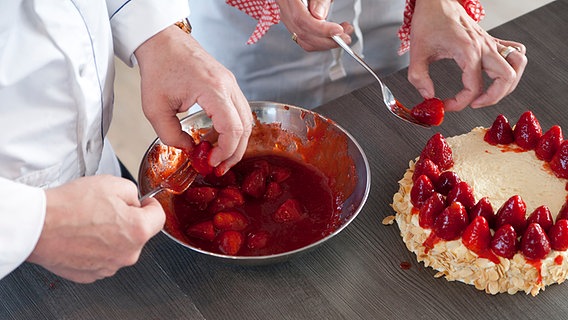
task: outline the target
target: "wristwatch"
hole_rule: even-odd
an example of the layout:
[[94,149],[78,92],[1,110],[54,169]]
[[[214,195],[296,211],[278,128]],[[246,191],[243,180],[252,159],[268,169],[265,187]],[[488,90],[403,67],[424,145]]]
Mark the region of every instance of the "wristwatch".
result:
[[188,19],[189,18],[185,18],[177,22],[174,24],[184,31],[189,34],[191,33],[192,29],[191,25]]

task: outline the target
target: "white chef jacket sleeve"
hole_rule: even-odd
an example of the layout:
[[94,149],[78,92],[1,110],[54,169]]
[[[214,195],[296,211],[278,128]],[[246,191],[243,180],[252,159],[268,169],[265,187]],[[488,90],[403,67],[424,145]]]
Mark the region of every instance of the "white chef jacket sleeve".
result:
[[42,230],[44,222],[46,209],[46,197],[43,189],[20,184],[4,178],[0,178],[0,192],[4,201],[0,200],[0,279],[4,277],[24,262],[34,249]]
[[138,0],[134,1],[128,0],[107,0],[107,6],[109,14],[113,36],[115,55],[128,65],[133,66],[136,62],[133,53],[141,44],[151,37],[177,21],[189,16],[189,5],[187,0]]

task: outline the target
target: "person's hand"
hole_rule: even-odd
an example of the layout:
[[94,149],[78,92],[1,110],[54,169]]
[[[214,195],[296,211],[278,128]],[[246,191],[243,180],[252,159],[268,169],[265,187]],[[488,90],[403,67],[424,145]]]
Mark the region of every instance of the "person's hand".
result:
[[186,132],[182,131],[177,114],[186,111],[197,102],[212,120],[214,128],[220,135],[209,159],[209,164],[214,167],[219,166],[219,171],[224,173],[241,159],[245,151],[252,128],[253,122],[252,112],[247,100],[240,89],[233,74],[207,53],[194,38],[175,26],[170,26],[143,43],[135,52],[140,68],[141,77],[142,107],[145,115],[164,144],[186,149],[192,149],[192,140]]
[[148,240],[161,230],[165,221],[164,211],[156,199],[148,199],[140,205],[136,186],[128,180],[112,176],[104,175],[81,178],[56,188],[46,190],[46,215],[43,229],[36,247],[28,258],[29,262],[38,264],[57,275],[76,282],[87,283],[113,275],[120,268],[134,264],[138,259],[143,247]]
[[347,21],[340,24],[324,21],[327,17],[332,0],[310,0],[308,3],[308,8],[299,0],[277,0],[280,10],[281,19],[284,24],[290,33],[295,34],[297,44],[307,51],[321,51],[339,47],[330,37],[338,35],[348,44],[352,43],[350,35],[354,30],[352,26]]
[[[453,97],[443,101],[447,111],[458,111],[469,105],[473,108],[485,107],[495,104],[515,89],[524,71],[527,62],[525,46],[517,42],[496,39],[483,30],[474,20],[469,17],[461,5],[455,0],[441,0],[433,1],[417,0],[411,26],[410,45],[410,62],[408,70],[408,79],[418,90],[425,99],[435,97],[434,85],[429,75],[429,64],[440,59],[453,59],[462,70],[462,77],[463,89]],[[506,59],[501,56],[499,52],[507,46],[519,48],[508,55]],[[483,71],[492,81],[488,88],[484,91]]]

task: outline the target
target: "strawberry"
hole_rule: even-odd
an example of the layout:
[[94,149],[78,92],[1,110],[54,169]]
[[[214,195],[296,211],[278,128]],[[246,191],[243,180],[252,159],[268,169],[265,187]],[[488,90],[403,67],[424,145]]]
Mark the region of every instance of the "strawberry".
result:
[[209,165],[209,158],[213,147],[210,142],[206,141],[202,141],[198,144],[190,151],[189,156],[192,166],[197,172],[203,176],[205,176],[213,172],[213,167]]
[[272,166],[271,169],[271,173],[270,171],[269,178],[270,180],[275,182],[280,183],[284,181],[289,178],[291,174],[291,170],[288,168],[276,166]]
[[462,181],[452,188],[448,194],[446,199],[446,203],[449,204],[453,202],[461,202],[468,211],[475,205],[475,201],[472,188],[464,181]]
[[540,125],[538,121],[534,115],[531,111],[525,111],[521,116],[514,127],[513,132],[516,144],[522,148],[526,150],[530,150],[535,149],[538,142],[542,135],[542,130]]
[[288,199],[275,211],[272,217],[274,221],[281,223],[290,222],[294,222],[300,220],[302,217],[303,211],[301,205],[298,200],[292,199]]
[[212,187],[202,186],[195,187],[191,187],[186,190],[183,195],[188,202],[195,205],[201,210],[205,210],[210,202],[215,199],[217,193],[217,189]]
[[443,101],[437,98],[426,99],[419,104],[413,107],[410,112],[412,116],[421,122],[434,126],[438,126],[443,122],[445,110]]
[[264,231],[255,231],[257,232],[252,232],[247,235],[246,244],[249,249],[260,249],[265,248],[267,244],[269,239],[269,235],[268,232]]
[[556,222],[558,222],[560,220],[564,219],[568,220],[568,200],[561,208],[559,212],[556,217]]
[[527,224],[526,219],[526,205],[520,196],[516,195],[508,199],[498,210],[495,224],[496,228],[500,228],[502,226],[506,224],[510,224],[515,230],[519,234],[523,234]]
[[561,127],[557,125],[554,125],[540,138],[536,146],[535,151],[537,158],[547,162],[551,161],[554,155],[564,140]]
[[558,221],[552,226],[548,232],[551,248],[558,251],[564,251],[568,249],[568,220],[563,219]]
[[537,208],[531,213],[527,219],[527,224],[536,223],[537,223],[542,227],[545,232],[549,232],[548,231],[553,224],[553,219],[551,213],[549,209],[546,205],[542,205]]
[[462,235],[462,242],[467,248],[476,253],[479,254],[486,250],[490,247],[491,239],[492,235],[487,220],[482,216],[477,216],[465,229]]
[[212,213],[215,213],[227,209],[235,208],[244,204],[244,198],[241,192],[237,187],[230,186],[219,190],[216,198],[211,202],[208,210]]
[[557,177],[562,178],[568,178],[568,140],[564,140],[552,158],[549,163],[552,170]]
[[268,162],[268,161],[260,159],[255,161],[252,166],[255,169],[260,169],[265,176],[266,176],[267,178],[270,173],[270,165]]
[[186,229],[186,234],[190,237],[211,241],[213,241],[216,235],[214,228],[213,222],[209,220],[207,221],[201,222],[194,224],[190,226]]
[[508,224],[506,224],[497,229],[494,235],[492,240],[490,246],[492,250],[495,254],[508,259],[512,259],[518,250],[519,244],[517,238],[517,234],[512,226]]
[[526,259],[533,260],[539,260],[544,258],[551,250],[550,242],[547,235],[539,224],[535,223],[531,223],[527,228],[522,238],[521,243],[521,250]]
[[419,225],[423,228],[431,229],[434,225],[435,218],[445,209],[445,204],[444,199],[442,195],[438,193],[433,193],[425,202],[420,209],[419,214]]
[[440,213],[436,218],[434,224],[433,230],[436,236],[444,240],[454,240],[459,238],[468,224],[468,218],[467,213],[465,207],[461,203],[457,202],[453,202]]
[[509,144],[514,141],[514,137],[512,128],[507,119],[504,115],[500,114],[493,123],[492,125],[485,134],[484,141],[492,145],[503,144]]
[[483,197],[470,209],[469,214],[469,218],[472,222],[477,216],[483,216],[486,220],[489,226],[492,227],[494,226],[495,218],[496,218],[494,210],[488,198],[487,197]]
[[434,188],[432,183],[430,179],[425,175],[421,175],[414,183],[410,194],[411,202],[415,207],[419,209],[424,203],[434,192]]
[[444,195],[447,195],[451,189],[453,189],[461,180],[458,175],[454,172],[450,171],[446,171],[441,173],[439,177],[435,186],[435,190],[440,193]]
[[213,224],[216,229],[221,230],[230,230],[241,231],[245,229],[248,225],[248,219],[241,213],[237,211],[220,211],[213,216]]
[[259,198],[263,196],[266,189],[266,182],[268,173],[262,168],[257,168],[245,176],[242,183],[241,188],[244,193],[249,195],[255,198]]
[[452,167],[454,163],[451,149],[444,137],[439,133],[435,133],[427,142],[425,147],[422,151],[420,155],[421,158],[428,158],[432,160],[438,167],[442,171],[447,170]]
[[217,236],[216,241],[219,249],[221,253],[228,255],[236,255],[240,250],[242,246],[244,241],[244,237],[241,232],[232,230],[227,230],[229,231],[224,231]]
[[279,197],[283,192],[282,188],[279,183],[278,183],[274,181],[269,181],[266,187],[266,191],[264,195],[265,200],[266,199],[275,199]]
[[421,175],[426,175],[431,180],[434,185],[437,181],[440,175],[440,172],[436,164],[432,160],[428,158],[423,158],[425,159],[420,158],[416,163],[412,179],[414,182]]

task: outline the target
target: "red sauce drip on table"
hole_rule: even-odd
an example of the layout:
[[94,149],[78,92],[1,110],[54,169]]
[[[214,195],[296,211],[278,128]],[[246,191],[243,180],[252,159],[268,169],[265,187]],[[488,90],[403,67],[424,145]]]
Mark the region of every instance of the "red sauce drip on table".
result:
[[[260,231],[268,232],[268,240],[265,247],[258,249],[251,249],[244,244],[236,255],[243,256],[251,256],[275,254],[300,248],[315,242],[335,231],[340,224],[339,215],[335,213],[336,205],[326,177],[314,167],[299,162],[286,157],[274,155],[264,155],[251,157],[244,159],[230,170],[237,176],[237,186],[244,177],[255,168],[255,164],[261,161],[267,161],[270,165],[290,169],[291,175],[284,181],[280,183],[283,193],[274,199],[257,198],[244,194],[245,203],[233,209],[241,213],[248,219],[248,225],[242,232],[245,238],[248,234]],[[206,251],[221,253],[216,242],[193,238],[184,234],[184,230],[194,224],[211,219],[215,212],[209,212],[206,208],[202,210],[187,202],[183,194],[173,197],[173,210],[177,219],[175,225],[170,226],[170,231],[176,237],[182,239],[191,245]],[[273,219],[273,214],[286,199],[295,199],[300,202],[303,210],[303,218],[298,221],[278,222]],[[204,177],[199,176],[191,187],[211,186]]]
[[410,262],[406,261],[404,261],[400,263],[400,268],[404,270],[409,270],[411,267],[412,266]]

